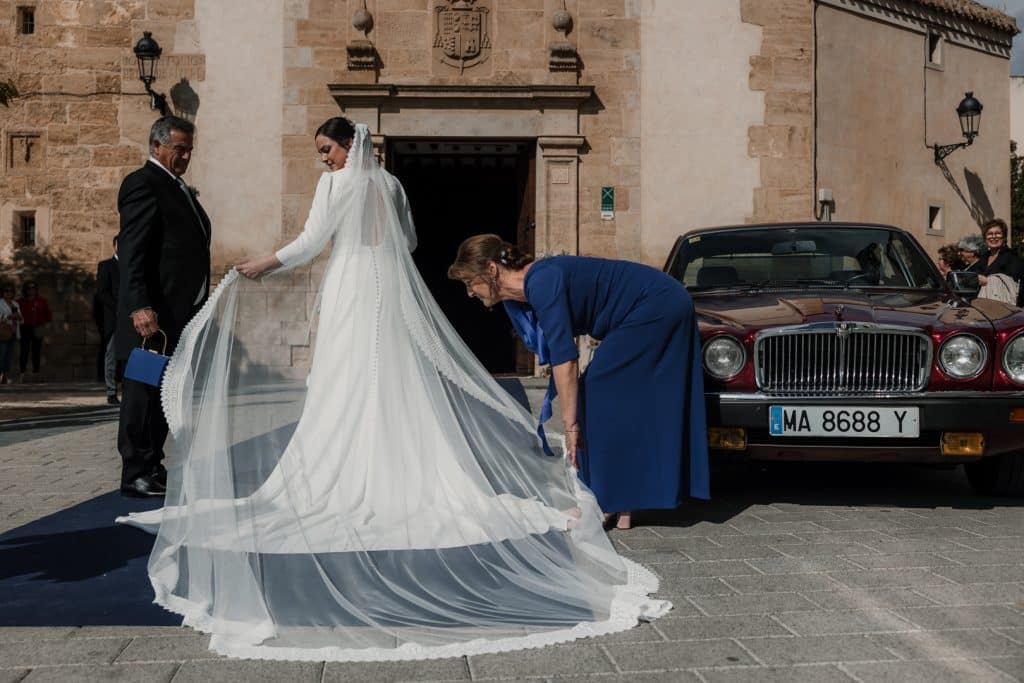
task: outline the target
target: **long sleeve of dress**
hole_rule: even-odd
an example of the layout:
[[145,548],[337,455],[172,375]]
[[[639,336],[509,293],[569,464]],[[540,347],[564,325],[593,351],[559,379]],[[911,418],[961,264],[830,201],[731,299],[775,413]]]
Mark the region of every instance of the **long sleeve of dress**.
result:
[[302,265],[310,261],[323,250],[332,235],[331,230],[334,222],[327,219],[330,192],[332,183],[330,173],[323,173],[319,181],[314,196],[312,205],[302,233],[294,240],[277,251],[276,256],[283,266],[290,268]]

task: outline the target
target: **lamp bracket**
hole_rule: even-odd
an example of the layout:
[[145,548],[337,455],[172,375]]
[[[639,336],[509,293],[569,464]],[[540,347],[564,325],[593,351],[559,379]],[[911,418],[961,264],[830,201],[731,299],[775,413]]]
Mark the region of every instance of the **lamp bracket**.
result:
[[969,138],[966,142],[944,145],[933,145],[935,163],[938,165],[948,156],[958,149],[970,146],[973,142],[973,138]]

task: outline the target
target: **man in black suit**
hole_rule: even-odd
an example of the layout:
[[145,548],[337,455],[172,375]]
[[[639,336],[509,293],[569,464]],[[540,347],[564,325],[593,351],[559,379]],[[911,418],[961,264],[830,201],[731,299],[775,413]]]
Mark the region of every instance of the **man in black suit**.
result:
[[[116,339],[116,357],[126,362],[132,350],[148,340],[148,348],[162,350],[166,336],[166,354],[172,354],[183,329],[205,300],[209,292],[211,223],[193,191],[180,179],[190,163],[195,129],[191,122],[172,116],[165,116],[155,122],[149,137],[151,157],[143,167],[124,178],[117,200],[120,214],[119,255],[120,277]],[[159,388],[124,378],[118,444],[122,460],[121,494],[136,497],[164,495],[167,471],[162,467],[163,445],[169,430],[161,409]]]
[[114,252],[112,257],[99,262],[96,278],[97,285],[95,306],[97,321],[101,335],[101,348],[103,352],[103,374],[108,404],[118,405],[115,342],[115,334],[117,314],[117,305],[120,276],[118,262],[117,243],[118,239],[116,235],[113,239]]

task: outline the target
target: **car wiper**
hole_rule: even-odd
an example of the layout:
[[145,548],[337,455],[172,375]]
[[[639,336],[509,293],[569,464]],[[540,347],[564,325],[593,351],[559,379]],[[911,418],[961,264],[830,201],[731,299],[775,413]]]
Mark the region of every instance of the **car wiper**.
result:
[[753,291],[772,289],[777,289],[794,288],[798,289],[817,288],[843,288],[844,284],[840,281],[827,279],[790,279],[786,280],[767,280],[748,284],[747,289]]

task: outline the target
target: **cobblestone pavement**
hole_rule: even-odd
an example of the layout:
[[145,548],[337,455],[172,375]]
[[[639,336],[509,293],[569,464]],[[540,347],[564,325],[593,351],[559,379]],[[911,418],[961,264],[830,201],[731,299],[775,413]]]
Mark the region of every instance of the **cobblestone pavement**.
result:
[[[641,516],[641,528],[611,534],[622,552],[652,568],[662,579],[661,595],[676,604],[669,616],[621,634],[536,650],[439,661],[386,664],[280,663],[228,660],[208,653],[205,636],[184,629],[150,627],[0,628],[0,683],[59,681],[287,681],[291,682],[512,680],[605,683],[632,681],[713,683],[925,681],[929,683],[1024,680],[1024,509],[1019,501],[973,497],[960,471],[891,466],[791,465],[716,471],[714,501],[689,505],[677,513]],[[120,462],[114,449],[116,423],[99,413],[92,421],[55,419],[37,428],[0,432],[0,532],[112,490]]]

